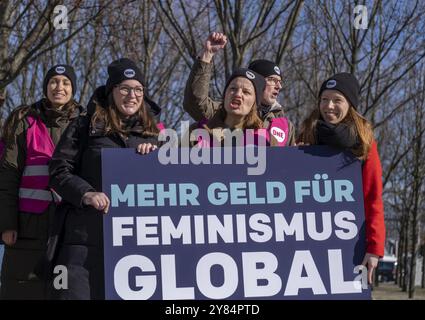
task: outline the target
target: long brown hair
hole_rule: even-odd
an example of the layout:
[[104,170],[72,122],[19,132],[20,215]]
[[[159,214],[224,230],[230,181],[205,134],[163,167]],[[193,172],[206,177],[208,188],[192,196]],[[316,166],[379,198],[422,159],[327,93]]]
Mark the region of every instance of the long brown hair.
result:
[[[128,134],[124,127],[124,125],[118,109],[114,101],[112,90],[107,97],[108,105],[106,108],[100,105],[98,101],[95,101],[96,107],[95,111],[91,119],[91,123],[94,128],[97,123],[104,123],[105,134],[116,133],[125,136]],[[137,118],[138,116],[140,122],[143,126],[143,130],[142,134],[145,136],[158,136],[159,132],[155,119],[151,115],[147,110],[143,99],[141,105],[137,113]]]
[[[9,115],[5,121],[1,131],[1,137],[4,142],[8,143],[13,141],[15,133],[17,127],[19,122],[30,112],[32,106],[25,105],[21,105],[13,110]],[[61,109],[64,115],[69,118],[79,106],[79,105],[72,97],[71,100],[66,103]],[[41,102],[44,108],[49,108],[54,109],[51,103],[47,98],[42,98]]]
[[[254,104],[250,111],[244,118],[242,124],[242,129],[263,129],[264,123],[261,119],[258,114],[258,108],[256,102],[254,102]],[[269,136],[270,138],[270,145],[272,146],[276,146],[279,144],[278,143],[274,136],[270,134]],[[223,110],[226,116],[227,113],[223,106],[222,110]]]
[[[257,110],[257,106],[255,102],[249,113],[245,116],[241,125],[240,129],[244,130],[247,129],[263,129],[263,121],[259,118]],[[219,117],[223,124],[227,114],[223,104],[221,108],[217,113],[214,117]],[[277,140],[270,134],[270,146],[277,146],[278,144]],[[213,135],[213,130],[216,128],[211,128],[206,124],[204,124],[203,127],[205,129],[209,132],[210,135]]]
[[[372,126],[369,121],[360,114],[350,105],[348,112],[342,122],[348,125],[353,134],[358,136],[359,144],[354,148],[350,149],[352,153],[361,160],[365,160],[371,147],[373,140],[373,131]],[[298,137],[297,141],[313,145],[318,143],[316,132],[317,120],[323,120],[321,116],[320,110],[317,106],[304,121],[301,126],[301,132]]]
[[[250,111],[243,119],[242,123],[240,127],[242,129],[259,129],[263,127],[263,121],[259,118],[257,110],[258,109],[256,104],[255,101]],[[220,111],[221,113],[221,117],[223,121],[226,119],[227,113],[223,105]]]

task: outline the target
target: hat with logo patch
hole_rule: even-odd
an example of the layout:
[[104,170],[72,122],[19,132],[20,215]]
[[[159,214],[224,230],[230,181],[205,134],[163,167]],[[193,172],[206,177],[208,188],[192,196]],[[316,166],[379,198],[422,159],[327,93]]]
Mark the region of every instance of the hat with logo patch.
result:
[[254,71],[244,68],[239,68],[241,69],[236,69],[227,80],[224,90],[224,94],[225,93],[227,88],[232,80],[237,77],[242,77],[248,79],[253,85],[255,90],[256,96],[256,103],[258,107],[262,104],[261,103],[263,93],[265,86],[265,82],[264,77]]
[[248,69],[252,70],[256,72],[264,77],[268,77],[274,75],[281,76],[281,72],[280,69],[277,64],[271,61],[263,59],[258,59],[260,60],[255,60],[250,63],[248,67]]
[[142,73],[135,63],[135,62],[127,58],[122,58],[112,62],[108,67],[108,78],[106,83],[105,90],[107,96],[112,90],[114,86],[126,80],[136,80],[140,82],[144,87]]
[[358,107],[360,98],[360,87],[359,83],[357,79],[353,74],[349,73],[338,73],[329,78],[322,83],[319,93],[319,98],[324,90],[336,90],[342,93],[345,97],[355,109]]
[[76,90],[76,75],[74,70],[72,66],[64,64],[58,64],[49,69],[44,78],[43,85],[43,92],[46,97],[47,95],[47,87],[50,79],[55,76],[59,75],[66,76],[70,81],[72,85],[72,91],[73,95],[75,94]]

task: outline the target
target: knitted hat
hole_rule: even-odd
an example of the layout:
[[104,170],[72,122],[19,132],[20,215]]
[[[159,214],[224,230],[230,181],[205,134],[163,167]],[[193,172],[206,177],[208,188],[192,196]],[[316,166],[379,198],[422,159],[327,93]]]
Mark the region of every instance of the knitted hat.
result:
[[122,58],[112,62],[108,67],[108,78],[106,83],[105,90],[107,96],[112,90],[114,86],[120,83],[125,80],[136,80],[140,82],[144,87],[143,81],[143,77],[141,71],[133,61],[127,58]]
[[281,76],[281,72],[278,66],[273,62],[268,60],[260,59],[261,60],[256,60],[251,62],[247,68],[256,72],[264,77],[267,77],[272,75],[276,75]]
[[53,77],[57,75],[61,75],[65,76],[71,81],[72,87],[72,91],[73,95],[75,94],[76,90],[76,75],[72,66],[64,64],[58,64],[49,69],[44,78],[43,85],[43,92],[46,97],[47,95],[47,87],[49,80]]
[[233,79],[237,77],[242,77],[248,79],[253,85],[255,90],[256,96],[256,104],[258,108],[261,104],[262,97],[265,86],[265,82],[264,77],[254,71],[244,68],[239,68],[241,69],[236,69],[232,74],[227,80],[224,90],[224,94],[225,93],[228,86]]
[[356,110],[359,104],[359,100],[360,86],[357,79],[353,74],[349,73],[339,73],[334,75],[322,83],[319,93],[319,98],[324,90],[336,90],[342,93],[345,97]]

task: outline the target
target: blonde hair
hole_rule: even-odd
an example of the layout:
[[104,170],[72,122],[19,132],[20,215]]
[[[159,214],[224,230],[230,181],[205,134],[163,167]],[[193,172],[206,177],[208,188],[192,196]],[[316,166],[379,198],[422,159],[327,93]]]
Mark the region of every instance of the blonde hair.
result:
[[[114,101],[112,91],[108,96],[108,107],[106,108],[102,106],[96,100],[95,102],[96,106],[95,111],[91,119],[92,126],[95,126],[97,122],[104,123],[105,127],[105,134],[116,133],[125,136],[128,134],[125,129],[122,121],[120,115],[120,113]],[[155,119],[152,117],[145,107],[143,99],[137,114],[140,121],[143,125],[144,130],[142,134],[145,136],[158,136],[159,130],[157,127]]]
[[[254,129],[254,130],[263,128],[263,121],[259,118],[257,110],[257,106],[255,102],[250,111],[244,118],[240,127],[241,130],[250,129]],[[227,115],[227,113],[223,105],[221,109],[219,109],[217,113],[214,117],[219,117],[223,123]],[[278,144],[277,140],[270,133],[270,146],[277,146]],[[210,135],[213,135],[214,128],[210,128],[206,123],[202,127],[207,130]]]
[[[350,149],[350,150],[355,156],[361,160],[365,160],[367,157],[373,141],[373,131],[371,123],[360,114],[350,105],[348,112],[342,122],[349,126],[350,130],[353,135],[357,135],[359,142],[355,147]],[[297,141],[313,145],[318,143],[316,131],[317,123],[318,120],[323,120],[321,116],[319,108],[316,107],[304,121],[301,126],[301,132],[298,137]]]
[[[263,121],[259,118],[257,110],[258,109],[256,104],[255,101],[249,113],[245,116],[244,117],[240,126],[241,129],[258,129],[262,128],[263,124]],[[220,110],[221,114],[221,117],[223,121],[225,120],[227,116],[227,112],[224,107],[224,104]]]

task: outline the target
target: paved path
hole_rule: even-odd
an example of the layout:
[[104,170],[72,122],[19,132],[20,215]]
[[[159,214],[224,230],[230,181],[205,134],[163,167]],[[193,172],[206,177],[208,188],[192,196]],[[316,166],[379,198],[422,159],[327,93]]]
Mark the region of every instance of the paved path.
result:
[[[408,300],[408,292],[402,292],[400,288],[392,282],[385,283],[380,283],[378,287],[375,288],[372,292],[372,298],[375,300]],[[425,289],[419,288],[421,287],[416,287],[414,300],[425,300]]]

